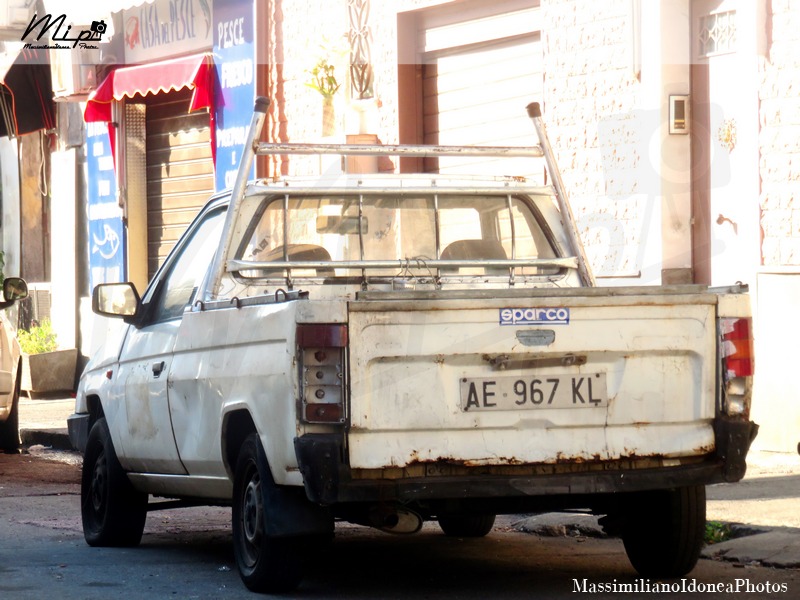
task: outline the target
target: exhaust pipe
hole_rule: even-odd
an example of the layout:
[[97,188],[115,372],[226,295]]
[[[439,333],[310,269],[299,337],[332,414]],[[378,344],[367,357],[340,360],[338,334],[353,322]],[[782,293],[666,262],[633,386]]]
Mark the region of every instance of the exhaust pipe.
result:
[[413,534],[418,532],[422,528],[423,520],[421,516],[412,511],[402,507],[378,507],[371,510],[369,516],[370,526],[384,532],[396,534]]

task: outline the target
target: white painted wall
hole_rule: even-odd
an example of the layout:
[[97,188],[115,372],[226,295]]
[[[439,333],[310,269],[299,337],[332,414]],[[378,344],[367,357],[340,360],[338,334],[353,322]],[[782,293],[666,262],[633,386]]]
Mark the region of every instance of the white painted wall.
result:
[[754,27],[744,35],[754,37],[752,58],[758,65],[758,85],[752,94],[749,82],[742,81],[741,89],[758,108],[758,140],[750,152],[758,158],[760,222],[752,225],[760,235],[760,252],[754,253],[763,265],[756,277],[757,286],[751,296],[755,301],[755,360],[756,367],[752,417],[762,426],[753,446],[764,450],[794,452],[800,439],[800,383],[794,375],[797,368],[795,341],[800,330],[800,316],[797,311],[800,298],[800,176],[797,166],[800,162],[800,103],[796,89],[800,74],[797,32],[800,28],[800,3],[784,0],[761,0],[750,2],[741,1],[740,10],[752,11]]
[[659,170],[661,189],[661,208],[662,216],[661,231],[663,252],[661,269],[690,269],[692,265],[691,208],[691,135],[669,134],[669,96],[690,94],[691,38],[690,5],[689,0],[671,0],[659,3],[660,35],[658,47],[660,65],[653,82],[654,101],[659,110],[659,131],[650,148],[660,153]]
[[761,427],[753,447],[763,450],[795,453],[800,442],[800,405],[797,401],[800,387],[794,375],[796,368],[796,341],[800,335],[800,320],[797,316],[797,308],[800,303],[800,269],[795,268],[759,273],[757,292],[750,295],[760,308],[756,319],[755,359],[756,368],[754,394],[751,416]]
[[2,184],[2,228],[0,232],[2,236],[2,248],[5,254],[5,263],[4,272],[6,276],[15,276],[20,274],[20,236],[19,225],[21,217],[20,212],[20,202],[19,169],[17,147],[16,141],[4,136],[0,138],[0,176]]
[[70,149],[51,153],[51,207],[50,215],[51,255],[51,319],[60,348],[76,348],[76,321],[78,313],[76,278],[77,265],[76,248],[76,170],[77,150]]

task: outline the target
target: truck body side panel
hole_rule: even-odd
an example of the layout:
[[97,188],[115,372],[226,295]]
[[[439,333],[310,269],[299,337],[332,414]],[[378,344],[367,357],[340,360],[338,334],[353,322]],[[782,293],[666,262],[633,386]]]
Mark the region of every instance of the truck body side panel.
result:
[[221,428],[226,411],[240,407],[246,407],[259,431],[277,483],[288,483],[288,470],[294,469],[295,485],[302,481],[297,473],[293,442],[296,432],[296,364],[294,360],[296,301],[284,303],[237,307],[188,312],[184,315],[177,341],[169,381],[169,401],[177,447],[182,461],[191,475],[227,477],[221,449]]

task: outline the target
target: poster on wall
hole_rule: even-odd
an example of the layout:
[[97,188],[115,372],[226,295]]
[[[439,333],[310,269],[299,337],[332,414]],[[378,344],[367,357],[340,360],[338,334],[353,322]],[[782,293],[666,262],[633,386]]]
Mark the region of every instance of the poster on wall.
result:
[[125,244],[122,211],[117,202],[117,188],[113,158],[106,122],[89,122],[87,133],[88,207],[88,223],[89,275],[91,289],[101,283],[111,283],[126,281],[125,262]]
[[[252,109],[255,97],[255,53],[253,24],[254,20],[254,3],[249,0],[216,0],[214,4],[214,60],[218,84],[215,93],[216,118],[215,187],[217,191],[233,186],[240,158],[245,146],[246,137],[252,115]],[[255,178],[255,166],[249,177]]]

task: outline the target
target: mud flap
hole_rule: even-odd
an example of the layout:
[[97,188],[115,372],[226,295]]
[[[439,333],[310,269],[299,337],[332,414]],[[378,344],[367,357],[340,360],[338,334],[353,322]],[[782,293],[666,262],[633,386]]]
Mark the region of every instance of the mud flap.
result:
[[303,476],[307,498],[312,502],[322,504],[331,504],[337,501],[339,490],[342,449],[341,435],[310,434],[295,439],[294,444],[299,467]]
[[265,474],[265,480],[261,483],[264,506],[265,533],[271,537],[320,536],[332,536],[334,531],[334,520],[332,515],[326,507],[310,502],[302,488],[276,485],[272,476],[264,453],[259,444],[258,460],[260,472]]
[[751,421],[735,420],[728,417],[718,417],[714,423],[714,427],[716,442],[716,452],[718,457],[723,460],[723,477],[726,482],[735,482],[740,480],[744,477],[746,470],[746,457],[751,444],[758,432],[759,426]]

